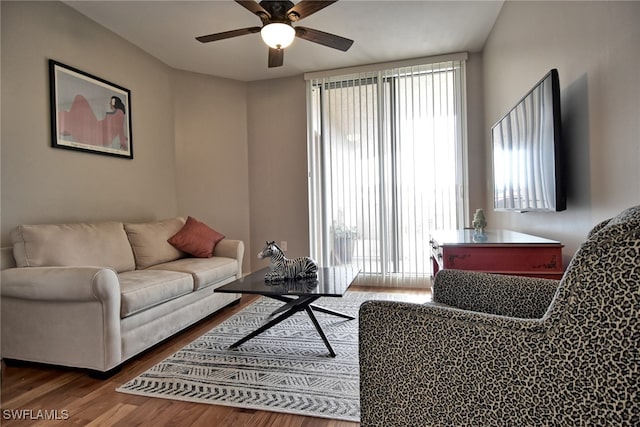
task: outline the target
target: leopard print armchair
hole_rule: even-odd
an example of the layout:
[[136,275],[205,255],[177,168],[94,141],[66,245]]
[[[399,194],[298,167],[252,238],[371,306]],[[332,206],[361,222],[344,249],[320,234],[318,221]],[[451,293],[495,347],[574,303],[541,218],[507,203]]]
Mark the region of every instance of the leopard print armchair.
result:
[[640,426],[640,205],[594,227],[571,261],[561,281],[446,270],[439,272],[434,281],[433,302],[422,305],[396,302],[370,301],[361,306],[359,318],[360,324],[361,426]]

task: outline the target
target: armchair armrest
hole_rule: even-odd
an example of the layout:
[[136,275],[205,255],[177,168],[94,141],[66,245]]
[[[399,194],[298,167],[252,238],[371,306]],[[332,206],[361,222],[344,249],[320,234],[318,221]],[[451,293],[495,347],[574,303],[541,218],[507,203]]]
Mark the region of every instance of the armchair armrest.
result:
[[587,240],[591,239],[592,237],[611,222],[611,219],[607,219],[600,222],[593,227],[589,232],[587,236]]
[[558,280],[504,275],[447,269],[439,271],[436,275],[433,286],[433,301],[439,303],[465,310],[473,311],[520,318],[542,318],[551,303],[559,284]]
[[235,259],[238,261],[238,270],[235,277],[239,278],[242,277],[242,268],[244,253],[244,245],[243,241],[239,240],[227,239],[225,238],[216,245],[214,249],[213,256],[225,257]]
[[100,267],[25,267],[21,268],[12,268],[2,271],[2,285],[1,292],[2,296],[20,299],[48,301],[100,301],[120,305],[120,291],[117,273],[112,269]]
[[[361,426],[487,425],[535,425],[537,419],[544,419],[544,414],[530,409],[532,403],[553,380],[537,372],[536,365],[544,366],[545,350],[548,346],[549,324],[537,319],[519,319],[461,310],[429,303],[423,305],[385,301],[368,301],[361,306],[359,314],[359,338]],[[532,386],[521,395],[512,386],[513,381]],[[538,406],[541,411],[545,409],[543,404]],[[523,369],[509,370],[515,366]]]

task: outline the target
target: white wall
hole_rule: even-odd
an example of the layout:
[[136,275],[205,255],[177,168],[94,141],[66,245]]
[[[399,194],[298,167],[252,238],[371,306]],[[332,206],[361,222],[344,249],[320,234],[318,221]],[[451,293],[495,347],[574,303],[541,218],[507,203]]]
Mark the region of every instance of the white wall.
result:
[[488,212],[489,226],[528,232],[559,240],[565,244],[565,262],[573,254],[592,226],[626,208],[640,203],[640,65],[640,2],[538,2],[506,1],[485,46],[483,55],[485,130],[485,155],[487,195],[487,206],[492,206],[491,193],[490,127],[506,112],[551,68],[558,68],[560,77],[562,120],[567,154],[568,202],[567,210],[559,213],[504,213]]

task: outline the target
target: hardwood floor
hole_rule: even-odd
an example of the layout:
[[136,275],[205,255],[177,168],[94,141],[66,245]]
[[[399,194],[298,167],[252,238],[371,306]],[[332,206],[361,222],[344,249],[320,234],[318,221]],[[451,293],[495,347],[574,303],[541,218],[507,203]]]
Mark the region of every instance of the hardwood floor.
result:
[[[1,368],[0,425],[5,426],[157,426],[275,427],[357,427],[357,423],[278,413],[138,396],[115,392],[117,387],[160,362],[255,300],[256,296],[244,296],[239,304],[228,308],[204,320],[124,364],[120,372],[105,380],[93,378],[86,371],[26,363],[16,366],[7,366],[3,361]],[[408,290],[360,286],[352,286],[351,290],[407,293],[415,296],[415,302],[424,302],[430,298],[430,291],[413,289]]]

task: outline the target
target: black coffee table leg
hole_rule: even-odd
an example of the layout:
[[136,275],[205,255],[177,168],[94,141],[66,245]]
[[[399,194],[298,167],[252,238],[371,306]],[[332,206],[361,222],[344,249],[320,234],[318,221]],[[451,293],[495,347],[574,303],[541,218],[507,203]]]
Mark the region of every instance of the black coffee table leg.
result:
[[301,297],[293,301],[288,310],[284,313],[273,319],[241,339],[231,345],[230,348],[236,348],[242,344],[287,319],[297,312],[307,309],[310,303],[318,299],[320,297],[314,296],[312,297]]
[[355,317],[342,313],[335,311],[319,306],[311,304],[310,306],[313,310],[324,313],[343,318],[350,320],[354,320],[356,318]]
[[[286,296],[274,295],[268,295],[270,298],[287,303],[273,311],[270,315],[273,316],[280,313],[290,309],[294,305],[295,305],[298,299]],[[342,313],[332,310],[313,304],[309,304],[312,309],[316,311],[332,315],[354,321],[355,317]]]
[[290,317],[299,310],[290,310],[285,313],[270,321],[241,339],[234,343],[230,345],[230,348],[236,348],[242,344],[260,334],[274,326]]
[[290,308],[296,304],[297,298],[288,297],[284,296],[276,295],[272,295],[274,296],[269,296],[270,298],[278,300],[286,303],[271,313],[270,316],[273,316],[283,312],[290,309]]
[[275,299],[288,302],[283,306],[277,310],[282,311],[285,307],[287,311],[280,315],[231,345],[230,348],[236,348],[244,343],[269,329],[287,319],[299,311],[306,311],[314,326],[328,350],[331,357],[336,357],[336,353],[331,346],[316,317],[313,312],[314,310],[341,317],[352,320],[355,317],[350,316],[321,307],[310,304],[320,297],[301,297],[296,299],[285,297],[280,297]]
[[313,313],[313,310],[307,306],[305,310],[310,318],[316,329],[323,341],[325,345],[329,351],[331,357],[336,357],[336,354],[332,348],[318,321]]

